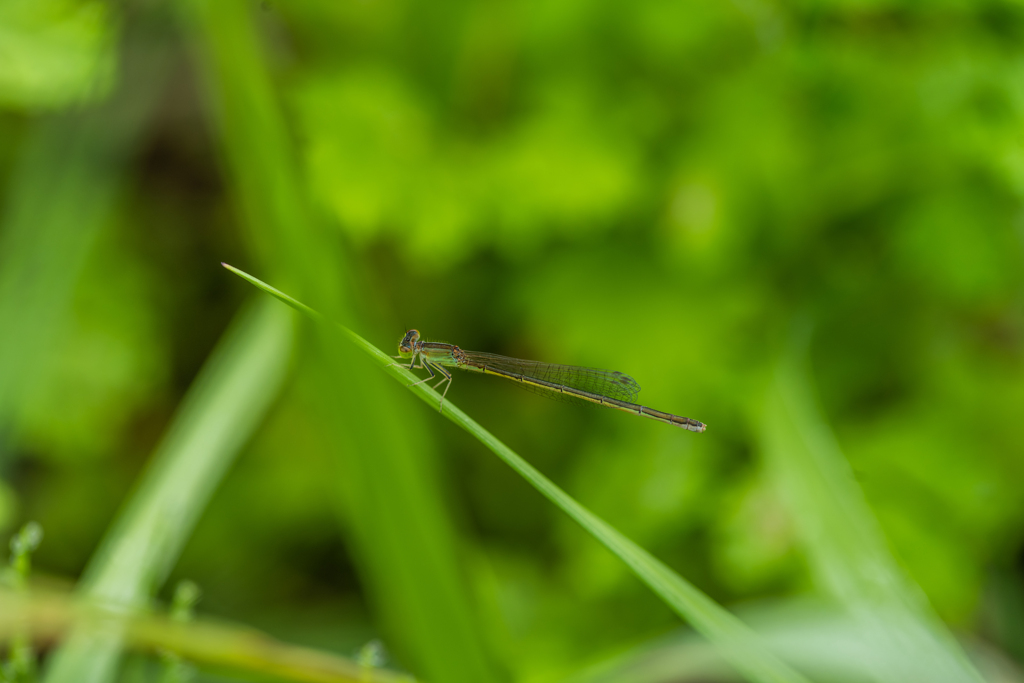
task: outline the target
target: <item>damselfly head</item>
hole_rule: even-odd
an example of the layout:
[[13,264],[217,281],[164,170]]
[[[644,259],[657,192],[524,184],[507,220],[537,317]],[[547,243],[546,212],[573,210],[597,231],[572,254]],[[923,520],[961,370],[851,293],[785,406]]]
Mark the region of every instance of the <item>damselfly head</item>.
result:
[[420,336],[418,330],[412,329],[405,334],[399,344],[399,351],[400,355],[407,357],[413,353],[414,347]]

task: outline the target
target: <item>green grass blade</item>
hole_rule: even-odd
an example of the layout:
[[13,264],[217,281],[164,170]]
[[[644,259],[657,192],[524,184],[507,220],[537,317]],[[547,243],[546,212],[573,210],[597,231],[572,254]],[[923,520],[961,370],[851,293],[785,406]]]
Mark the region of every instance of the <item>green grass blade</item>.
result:
[[777,482],[803,540],[805,551],[819,584],[843,604],[869,639],[870,645],[881,654],[876,661],[889,662],[873,671],[877,680],[898,683],[910,680],[935,681],[982,681],[980,674],[973,668],[955,640],[929,606],[927,598],[901,568],[889,550],[883,534],[837,442],[815,404],[802,352],[795,350],[779,363],[766,399],[763,430],[764,450],[770,473]]
[[[743,610],[742,617],[755,626],[763,641],[779,656],[796,664],[813,679],[833,683],[873,683],[879,679],[874,673],[880,670],[900,671],[903,666],[901,653],[874,647],[864,626],[832,602],[800,599],[753,605]],[[725,665],[707,641],[688,629],[681,629],[676,633],[658,637],[627,650],[602,658],[560,683],[675,683],[683,681],[716,681],[729,680]],[[1000,657],[979,643],[978,655],[989,659],[990,670],[997,670]],[[1011,677],[1012,682],[1019,683],[1020,677]]]
[[[87,567],[80,590],[87,599],[134,609],[145,605],[171,569],[203,509],[242,446],[252,434],[285,379],[293,338],[291,318],[278,307],[262,304],[244,310],[202,369],[134,492]],[[120,639],[116,627],[95,633],[86,628],[76,631],[53,657],[45,683],[87,683],[113,680],[120,654]]]
[[245,272],[226,263],[222,263],[221,266],[275,297],[292,308],[318,322],[323,322],[324,318],[320,313],[293,298],[259,280]]
[[[578,503],[537,470],[449,401],[446,400],[443,415],[478,439],[630,567],[636,575],[666,602],[670,607],[719,648],[725,658],[751,681],[766,682],[801,681],[805,679],[769,652],[754,633],[735,617],[650,554]],[[418,379],[393,359],[347,328],[337,325],[337,329],[380,364],[394,377],[407,385]],[[321,316],[293,298],[252,276],[225,264],[231,271],[295,309],[310,314],[317,320],[323,320]],[[441,397],[424,384],[419,384],[409,389],[435,409]]]
[[366,666],[333,653],[284,643],[249,627],[201,618],[184,623],[164,615],[155,615],[147,611],[129,611],[108,605],[81,601],[70,595],[34,586],[30,593],[18,593],[0,588],[0,643],[19,633],[27,633],[35,642],[48,642],[62,638],[72,628],[84,622],[103,628],[113,626],[122,632],[124,645],[135,650],[172,652],[200,668],[221,673],[240,674],[259,680],[275,680],[308,683],[415,683],[413,677],[383,668]]

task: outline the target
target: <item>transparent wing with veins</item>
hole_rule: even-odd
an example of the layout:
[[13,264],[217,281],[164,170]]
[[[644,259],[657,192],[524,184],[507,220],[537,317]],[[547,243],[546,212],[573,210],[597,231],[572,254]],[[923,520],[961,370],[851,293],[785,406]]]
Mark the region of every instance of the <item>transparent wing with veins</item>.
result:
[[[631,403],[634,402],[641,388],[633,378],[622,372],[525,360],[482,352],[464,351],[468,365],[488,368],[539,380]],[[526,384],[520,384],[525,389],[557,400],[581,405],[594,406],[591,402],[537,386]]]

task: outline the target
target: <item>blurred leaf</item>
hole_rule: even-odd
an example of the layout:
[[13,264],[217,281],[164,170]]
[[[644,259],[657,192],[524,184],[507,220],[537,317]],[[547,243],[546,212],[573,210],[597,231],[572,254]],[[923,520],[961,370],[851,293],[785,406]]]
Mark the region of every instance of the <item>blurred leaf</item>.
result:
[[0,106],[15,106],[29,108],[53,108],[97,98],[109,89],[114,71],[114,22],[110,5],[96,0],[5,0],[0,6]]
[[869,649],[880,654],[872,666],[876,680],[896,683],[911,680],[946,681],[982,681],[950,633],[934,613],[920,589],[910,581],[891,554],[884,537],[832,433],[813,402],[800,338],[794,341],[789,353],[780,361],[764,403],[763,444],[769,470],[790,509],[790,514],[803,540],[805,552],[819,584],[842,604],[869,639]]
[[168,385],[167,367],[173,347],[159,314],[160,286],[149,264],[125,244],[129,241],[123,221],[117,220],[118,226],[105,226],[84,257],[81,272],[69,297],[68,308],[50,345],[50,360],[25,391],[20,410],[19,448],[49,461],[76,464],[107,462],[115,458],[127,428],[139,415],[125,406],[149,405]]
[[489,138],[446,129],[438,107],[388,69],[379,67],[359,67],[336,75],[312,77],[295,95],[309,142],[305,157],[318,195],[337,216],[343,228],[362,240],[388,231],[401,238],[413,258],[434,269],[465,257],[478,244],[495,243],[506,249],[523,250],[544,242],[553,232],[571,235],[605,230],[613,218],[629,208],[641,192],[642,176],[637,150],[623,131],[595,113],[605,105],[574,82],[554,83],[538,95],[536,104],[501,136]]
[[[10,187],[0,235],[0,324],[16,333],[0,335],[0,425],[9,441],[17,439],[28,393],[38,389],[47,371],[53,366],[78,275],[99,231],[105,226],[122,183],[125,163],[133,152],[155,102],[167,62],[163,42],[154,39],[141,50],[133,32],[128,52],[136,59],[125,74],[125,86],[108,102],[90,110],[50,116],[37,122],[24,146]],[[17,7],[26,12],[30,3],[3,4],[4,11]],[[5,455],[6,445],[0,442],[0,459]],[[0,33],[6,29],[0,19]]]
[[314,187],[337,215],[343,225],[357,237],[364,240],[393,222],[411,209],[420,184],[429,181],[435,145],[432,116],[416,93],[389,71],[364,67],[342,75],[315,79],[297,93],[299,108],[311,139],[306,154]]
[[[875,670],[900,667],[899,652],[878,650],[870,645],[871,638],[856,621],[832,606],[805,601],[787,602],[746,607],[740,615],[755,628],[764,641],[777,656],[796,663],[814,680],[835,683],[870,683],[878,680],[874,675]],[[565,683],[680,683],[716,680],[734,680],[717,654],[699,635],[687,630],[650,640],[626,651],[598,662],[568,679]],[[979,642],[971,652],[991,680],[1001,683],[1018,683],[1024,679],[1008,660]],[[884,659],[896,654],[897,660]]]
[[0,589],[0,640],[6,639],[19,629],[27,629],[27,633],[36,640],[54,640],[85,623],[97,629],[116,629],[123,635],[125,646],[143,650],[168,651],[218,673],[228,672],[256,678],[311,683],[414,683],[414,678],[385,669],[356,662],[326,651],[320,651],[282,642],[252,628],[200,618],[184,623],[173,618],[153,615],[141,610],[129,610],[102,602],[83,602],[52,591],[34,590],[28,595],[18,595]]
[[[1002,211],[997,197],[987,197],[981,192],[966,192],[952,188],[939,196],[932,196],[909,207],[895,226],[895,254],[903,262],[905,271],[930,290],[947,297],[954,302],[986,301],[1000,297],[1012,284],[1020,265],[1019,250],[1020,236],[1013,233],[1011,209],[1007,207]],[[960,239],[964,226],[992,226],[971,231],[971,239]]]
[[771,587],[778,582],[799,574],[799,558],[794,550],[796,534],[784,504],[765,478],[756,474],[734,489],[720,502],[720,511],[717,522],[718,541],[713,547],[723,583],[744,592],[751,592]]
[[[240,449],[255,430],[285,378],[292,341],[291,321],[280,309],[261,302],[243,312],[216,349],[193,386],[133,494],[87,567],[80,589],[86,598],[132,609],[142,608],[164,581],[207,502]],[[47,683],[113,680],[120,655],[120,629],[113,625],[99,632],[83,624],[53,656],[45,679]]]

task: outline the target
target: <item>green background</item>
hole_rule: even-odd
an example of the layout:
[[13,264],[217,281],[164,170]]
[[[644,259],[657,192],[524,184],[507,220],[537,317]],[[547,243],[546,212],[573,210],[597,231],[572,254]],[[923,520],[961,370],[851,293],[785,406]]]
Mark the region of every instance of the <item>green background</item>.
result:
[[[628,372],[644,387],[641,403],[708,423],[706,434],[692,434],[614,411],[589,410],[542,399],[493,378],[458,373],[447,397],[580,501],[724,606],[763,612],[768,631],[803,622],[785,609],[829,601],[801,531],[818,513],[790,497],[771,466],[780,377],[796,378],[808,400],[807,422],[841,451],[897,562],[975,658],[1011,672],[1024,655],[1024,7],[1011,1],[633,2],[338,0],[102,3],[77,0],[2,0],[0,14],[0,529],[8,536],[29,519],[44,527],[35,571],[58,581],[77,580],[133,490],[185,397],[239,308],[263,296],[219,266],[230,262],[301,298],[390,352],[408,327],[468,349]],[[348,654],[379,637],[393,666],[429,680],[590,680],[614,656],[637,668],[625,680],[699,680],[683,666],[662,674],[646,648],[683,649],[680,619],[612,555],[479,445],[345,349],[331,348],[303,325],[278,374],[243,393],[263,397],[234,429],[240,451],[207,479],[209,504],[192,503],[167,566],[143,582],[162,601],[181,577],[202,587],[201,612],[255,625],[279,637]],[[837,634],[823,649],[838,654],[846,637]]]

